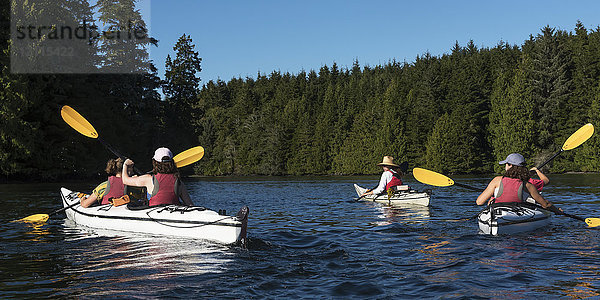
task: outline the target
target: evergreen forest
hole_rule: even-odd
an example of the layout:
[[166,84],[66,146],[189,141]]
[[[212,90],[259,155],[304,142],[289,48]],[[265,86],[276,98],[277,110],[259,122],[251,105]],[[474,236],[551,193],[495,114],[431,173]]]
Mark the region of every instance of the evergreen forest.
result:
[[[173,54],[166,58],[165,73],[161,80],[146,51],[137,55],[147,69],[141,74],[98,73],[82,74],[12,74],[10,66],[10,0],[0,0],[2,13],[0,68],[0,180],[56,180],[102,176],[106,161],[113,156],[98,141],[82,136],[62,121],[59,111],[64,104],[73,107],[93,125],[102,139],[136,162],[141,169],[150,169],[150,158],[157,147],[168,146],[175,154],[197,145],[205,147],[205,155],[200,162],[181,170],[188,175],[343,175],[380,173],[379,163],[384,155],[391,155],[399,162],[407,161],[410,168],[422,167],[448,174],[474,174],[500,172],[498,162],[514,151],[523,154],[531,167],[557,152],[570,135],[587,122],[600,127],[600,27],[589,29],[578,21],[571,32],[546,26],[519,45],[511,45],[502,41],[490,48],[476,46],[476,41],[453,45],[442,55],[420,54],[411,62],[390,61],[382,65],[361,65],[358,60],[346,67],[333,62],[316,70],[300,70],[293,74],[277,71],[252,77],[202,82],[202,54],[197,52],[190,36],[183,33],[173,48]],[[46,3],[65,7],[64,18],[95,18],[116,27],[124,26],[124,20],[110,18],[112,8],[116,2],[130,11],[129,18],[140,18],[132,0],[99,0],[94,8],[85,1],[53,0]],[[546,167],[546,172],[600,172],[600,139],[596,135],[574,151],[567,151]],[[111,53],[120,54],[118,46],[98,40],[90,57],[91,68],[111,68]],[[146,44],[135,46],[146,50],[161,41],[152,39]],[[26,11],[27,2],[18,2]]]

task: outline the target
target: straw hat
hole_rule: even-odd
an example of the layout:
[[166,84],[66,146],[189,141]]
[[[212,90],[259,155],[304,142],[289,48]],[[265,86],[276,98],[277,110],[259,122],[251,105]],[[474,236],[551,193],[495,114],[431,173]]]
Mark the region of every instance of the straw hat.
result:
[[376,164],[379,166],[386,166],[397,167],[401,167],[393,162],[394,158],[390,156],[384,156],[383,159],[382,163]]

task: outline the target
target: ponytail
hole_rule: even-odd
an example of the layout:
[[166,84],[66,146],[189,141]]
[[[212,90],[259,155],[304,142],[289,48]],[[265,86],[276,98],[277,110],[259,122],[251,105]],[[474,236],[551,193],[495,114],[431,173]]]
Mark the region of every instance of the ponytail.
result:
[[107,163],[105,171],[110,176],[114,176],[122,171],[123,165],[123,159],[119,158],[115,159],[109,159]]

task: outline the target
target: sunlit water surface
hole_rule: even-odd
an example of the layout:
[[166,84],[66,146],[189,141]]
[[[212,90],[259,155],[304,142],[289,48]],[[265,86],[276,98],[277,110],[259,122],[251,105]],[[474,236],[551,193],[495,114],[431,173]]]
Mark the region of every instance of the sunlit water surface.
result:
[[[354,201],[353,182],[370,188],[377,183],[378,177],[269,177],[253,178],[186,179],[187,184],[195,203],[215,210],[226,209],[228,214],[233,214],[244,205],[250,206],[249,237],[247,248],[218,245],[201,241],[96,230],[79,227],[65,220],[61,213],[42,225],[34,226],[9,221],[37,213],[48,213],[60,208],[59,186],[90,192],[95,183],[43,184],[0,184],[0,199],[4,207],[0,215],[4,225],[0,228],[0,298],[191,298],[204,296],[222,298],[349,298],[506,298],[515,299],[600,297],[600,262],[599,230],[586,227],[583,222],[564,217],[555,217],[548,228],[520,235],[493,237],[478,235],[476,221],[458,220],[474,216],[481,208],[474,205],[476,193],[456,187],[435,188],[431,207],[388,208],[378,204]],[[544,190],[545,197],[569,213],[585,217],[600,217],[600,175],[551,175],[552,184]],[[484,187],[489,178],[459,178],[453,179],[473,186]],[[408,182],[418,189],[430,188],[407,178]]]

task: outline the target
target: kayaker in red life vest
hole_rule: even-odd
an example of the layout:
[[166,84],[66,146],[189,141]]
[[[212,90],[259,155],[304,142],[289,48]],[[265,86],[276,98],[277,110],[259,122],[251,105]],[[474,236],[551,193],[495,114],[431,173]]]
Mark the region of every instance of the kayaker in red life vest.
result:
[[125,160],[122,173],[123,183],[130,186],[144,187],[148,190],[149,206],[165,204],[180,204],[180,197],[184,205],[192,206],[193,204],[187,191],[183,183],[179,178],[179,173],[173,159],[172,152],[167,148],[158,148],[155,153],[152,159],[153,169],[151,174],[147,174],[136,177],[132,177],[128,175],[125,168],[128,166],[133,166],[134,162],[129,159]]
[[[495,203],[519,203],[524,202],[524,192],[529,193],[534,200],[544,208],[558,214],[562,213],[562,210],[557,208],[551,203],[542,197],[535,186],[530,181],[529,171],[525,166],[525,159],[521,154],[515,153],[511,153],[505,160],[498,162],[505,165],[505,172],[503,176],[497,176],[489,183],[487,187],[478,197],[476,201],[477,205],[483,205],[488,203],[493,199]],[[496,188],[498,193],[494,196]]]
[[410,188],[403,184],[401,177],[403,175],[399,165],[394,163],[394,158],[390,156],[384,156],[382,163],[376,164],[384,169],[380,179],[379,185],[374,189],[368,191],[362,194],[361,197],[368,195],[373,194],[377,195],[382,194],[387,191],[391,188],[397,191],[400,190],[407,190]]
[[[116,159],[110,159],[107,163],[105,171],[109,175],[108,179],[97,186],[89,197],[81,199],[80,202],[81,206],[85,208],[93,205],[98,202],[101,204],[108,204],[110,198],[117,198],[124,195],[124,186],[121,177],[121,172],[123,168],[123,161],[120,157]],[[129,168],[128,173],[132,172],[131,168]]]

